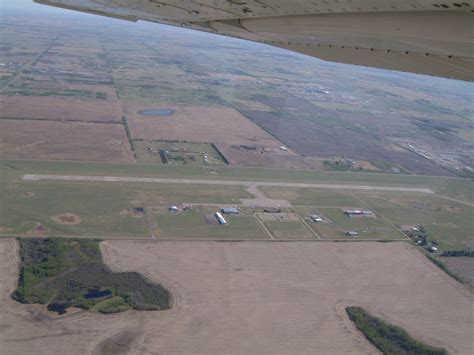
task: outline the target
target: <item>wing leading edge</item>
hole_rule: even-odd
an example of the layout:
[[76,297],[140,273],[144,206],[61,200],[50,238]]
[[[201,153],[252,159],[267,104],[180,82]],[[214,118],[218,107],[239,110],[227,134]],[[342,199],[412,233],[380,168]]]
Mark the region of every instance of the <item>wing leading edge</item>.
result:
[[474,81],[474,0],[459,2],[440,2],[436,0],[325,0],[314,1],[302,0],[91,0],[33,0],[39,3],[132,21],[142,20],[180,26],[264,43],[302,53],[330,61],[411,72],[470,81]]

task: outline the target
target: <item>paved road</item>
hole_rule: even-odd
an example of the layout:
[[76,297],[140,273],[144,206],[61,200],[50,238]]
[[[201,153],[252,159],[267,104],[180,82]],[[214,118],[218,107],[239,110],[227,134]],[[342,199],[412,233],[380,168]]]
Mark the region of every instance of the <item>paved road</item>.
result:
[[341,184],[327,184],[305,183],[277,182],[253,181],[255,182],[243,181],[221,180],[187,179],[157,178],[135,177],[92,176],[62,175],[24,174],[23,180],[28,181],[50,180],[69,181],[113,182],[129,182],[152,183],[198,184],[211,185],[245,186],[251,188],[258,186],[296,187],[310,188],[331,189],[361,190],[374,191],[413,192],[431,194],[435,194],[432,190],[425,188],[398,187],[388,186],[351,185]]

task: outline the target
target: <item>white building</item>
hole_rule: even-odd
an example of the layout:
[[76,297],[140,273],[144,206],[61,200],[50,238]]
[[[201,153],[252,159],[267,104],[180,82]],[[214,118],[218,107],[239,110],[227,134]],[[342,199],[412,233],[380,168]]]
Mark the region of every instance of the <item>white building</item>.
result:
[[227,222],[224,218],[220,212],[216,212],[215,215],[216,218],[221,225],[223,225],[227,224]]

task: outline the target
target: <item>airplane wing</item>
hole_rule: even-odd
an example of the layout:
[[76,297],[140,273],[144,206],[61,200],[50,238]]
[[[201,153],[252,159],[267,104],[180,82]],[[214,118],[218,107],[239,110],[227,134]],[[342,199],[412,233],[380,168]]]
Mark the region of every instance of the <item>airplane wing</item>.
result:
[[455,2],[443,0],[33,0],[40,3],[100,15],[133,21],[141,20],[168,24],[251,40],[287,49],[330,61],[411,72],[470,81],[474,81],[474,0]]

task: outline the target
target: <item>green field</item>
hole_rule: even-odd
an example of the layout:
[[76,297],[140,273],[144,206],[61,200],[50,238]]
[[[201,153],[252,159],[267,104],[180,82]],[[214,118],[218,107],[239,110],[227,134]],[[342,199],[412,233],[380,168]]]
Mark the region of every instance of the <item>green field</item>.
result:
[[[218,210],[217,208],[202,208],[194,207],[193,210],[184,211],[178,214],[164,213],[156,216],[158,228],[158,237],[165,238],[179,237],[186,238],[205,238],[228,239],[263,239],[268,238],[267,236],[253,216],[244,215],[232,216],[225,215],[228,225],[220,225],[216,223],[212,213]],[[214,224],[208,223],[213,222]]]
[[[140,204],[135,194],[128,188],[121,189],[119,186],[94,184],[52,182],[35,182],[31,183],[19,182],[10,182],[2,185],[0,192],[1,205],[0,222],[0,235],[28,235],[45,234],[40,231],[34,232],[35,227],[39,222],[45,229],[48,236],[78,236],[101,237],[105,236],[120,237],[144,237],[148,235],[144,217],[133,217],[129,214],[121,213],[122,211]],[[80,223],[72,225],[57,223],[52,217],[66,213],[71,213],[80,218]]]
[[[151,208],[185,203],[206,204],[240,204],[240,199],[252,197],[242,186],[198,185],[171,183],[142,183],[47,181],[22,181],[23,174],[46,174],[124,176],[255,181],[277,181],[422,187],[427,187],[456,199],[463,199],[467,203],[461,203],[434,195],[416,193],[373,191],[330,190],[309,188],[277,187],[261,187],[264,193],[271,198],[286,199],[296,205],[308,205],[289,209],[306,219],[311,214],[320,214],[330,222],[317,224],[308,221],[309,226],[324,239],[346,238],[344,231],[354,230],[359,233],[358,239],[395,239],[404,238],[398,228],[409,225],[424,225],[430,238],[438,242],[442,250],[473,249],[473,220],[474,208],[469,205],[472,182],[468,180],[378,174],[313,172],[301,170],[239,168],[218,166],[209,167],[192,165],[122,164],[81,162],[27,161],[0,161],[0,235],[34,235],[105,237],[149,237],[149,227],[145,216],[129,213],[136,206]],[[165,237],[234,238],[266,238],[266,234],[251,213],[229,218],[230,224],[221,228],[207,224],[202,216],[193,211],[189,215],[170,216],[166,214],[156,216],[160,235]],[[271,226],[277,238],[288,238],[292,233],[296,236],[311,237],[305,226],[299,222],[286,225]],[[349,218],[342,213],[340,207],[368,208],[374,211],[378,218]],[[65,213],[72,213],[80,218],[80,224],[58,223],[53,217]],[[39,223],[42,230],[37,231]]]
[[283,222],[264,222],[265,225],[272,234],[276,239],[314,239],[316,238],[312,231],[308,229],[308,228],[303,222],[299,221],[287,221]]
[[429,238],[437,241],[443,250],[452,249],[472,249],[474,246],[473,233],[474,235],[474,208],[469,206],[440,198],[435,196],[425,195],[388,194],[370,195],[357,194],[368,206],[394,223],[401,225],[412,225],[416,226],[423,225],[428,233]]
[[[395,226],[411,225],[415,226],[424,225],[431,239],[439,242],[440,247],[444,250],[461,249],[471,249],[474,245],[473,235],[474,225],[472,221],[474,214],[474,207],[434,195],[417,193],[373,191],[344,191],[322,190],[307,188],[295,188],[261,187],[267,196],[277,199],[286,199],[295,205],[312,206],[322,206],[317,210],[295,208],[296,212],[303,217],[313,214],[321,214],[329,219],[333,223],[309,224],[324,238],[345,238],[345,231],[352,230],[359,232],[358,238],[372,238],[383,239],[404,238]],[[345,207],[367,208],[375,211],[378,216],[377,218],[364,217],[348,218],[340,209]],[[454,180],[448,187],[452,192],[459,180]],[[461,191],[463,182],[456,188]],[[339,208],[331,208],[327,206],[334,206]]]
[[[204,203],[239,203],[240,199],[251,196],[240,186],[224,186],[173,184],[102,183],[102,182],[24,181],[13,179],[0,184],[0,235],[38,235],[63,236],[112,237],[148,237],[149,233],[144,215],[133,215],[130,211],[136,206],[149,206],[187,202]],[[70,212],[80,218],[80,223],[71,225],[58,223],[52,217]],[[42,230],[34,231],[38,223],[42,225]]]
[[322,189],[287,187],[283,189],[279,187],[268,186],[264,186],[260,188],[264,193],[267,196],[274,199],[282,199],[290,201],[293,205],[302,206],[324,206],[347,207],[355,207],[360,206],[361,202],[354,196],[350,190],[342,190],[342,191]]
[[175,142],[153,141],[141,141],[137,140],[133,141],[134,151],[137,158],[137,162],[142,163],[147,163],[164,164],[159,153],[161,150],[169,152],[165,154],[167,160],[167,164],[178,165],[224,165],[226,164],[215,148],[211,144],[203,143],[189,143]]
[[227,180],[294,182],[340,184],[383,186],[396,186],[429,188],[439,194],[471,203],[474,203],[474,182],[468,179],[407,175],[382,174],[347,172],[337,172],[265,168],[251,168],[220,166],[207,167],[201,166],[168,165],[90,162],[18,160],[0,160],[0,179],[7,174],[12,173],[17,176],[34,173],[41,174],[91,175],[120,176],[167,177],[198,178]]

